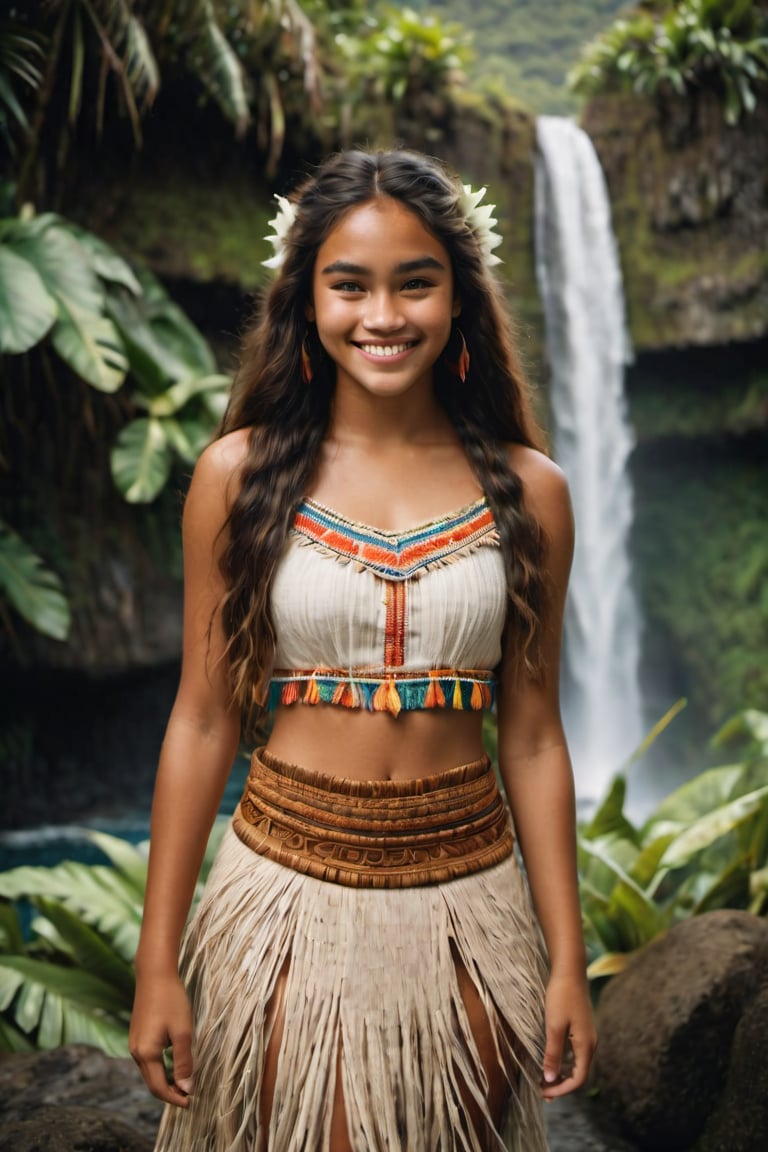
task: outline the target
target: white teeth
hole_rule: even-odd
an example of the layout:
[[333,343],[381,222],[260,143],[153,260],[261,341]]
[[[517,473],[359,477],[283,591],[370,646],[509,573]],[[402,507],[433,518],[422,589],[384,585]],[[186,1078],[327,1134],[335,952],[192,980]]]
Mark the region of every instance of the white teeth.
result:
[[406,351],[412,345],[409,343],[401,343],[401,344],[382,346],[384,345],[360,344],[362,350],[371,355],[381,357],[390,357]]

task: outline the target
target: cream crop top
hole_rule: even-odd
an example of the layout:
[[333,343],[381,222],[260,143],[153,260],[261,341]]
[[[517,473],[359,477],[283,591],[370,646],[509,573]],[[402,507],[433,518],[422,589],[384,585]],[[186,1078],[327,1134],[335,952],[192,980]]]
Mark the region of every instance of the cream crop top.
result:
[[497,528],[485,497],[453,513],[403,532],[384,531],[349,520],[309,498],[301,503],[272,584],[271,605],[277,640],[269,706],[325,703],[397,714],[402,710],[433,708],[486,709],[494,704],[496,666],[499,662],[507,604],[506,579]]

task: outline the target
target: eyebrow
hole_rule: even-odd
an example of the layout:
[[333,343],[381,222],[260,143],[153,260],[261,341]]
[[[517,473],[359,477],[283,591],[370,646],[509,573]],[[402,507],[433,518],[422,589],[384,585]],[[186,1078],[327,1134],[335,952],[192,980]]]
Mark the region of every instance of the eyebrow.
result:
[[[406,274],[425,269],[445,271],[445,266],[432,256],[424,256],[416,259],[398,264],[394,270],[395,274]],[[342,274],[363,276],[369,275],[371,270],[362,266],[342,260],[338,260],[321,270],[323,275],[336,274]]]

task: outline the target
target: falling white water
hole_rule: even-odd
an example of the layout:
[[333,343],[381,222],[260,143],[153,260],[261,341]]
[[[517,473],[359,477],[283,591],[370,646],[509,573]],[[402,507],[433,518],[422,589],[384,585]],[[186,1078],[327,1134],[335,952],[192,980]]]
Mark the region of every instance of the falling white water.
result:
[[570,120],[542,116],[537,120],[536,223],[537,276],[545,313],[547,356],[549,361],[554,455],[569,480],[576,519],[576,546],[566,616],[562,690],[564,719],[573,757],[578,797],[587,803],[602,796],[612,775],[618,771],[643,738],[643,719],[638,679],[639,623],[627,551],[633,505],[628,459],[633,445],[623,387],[624,366],[632,358],[624,314],[623,290],[603,173],[589,137]]

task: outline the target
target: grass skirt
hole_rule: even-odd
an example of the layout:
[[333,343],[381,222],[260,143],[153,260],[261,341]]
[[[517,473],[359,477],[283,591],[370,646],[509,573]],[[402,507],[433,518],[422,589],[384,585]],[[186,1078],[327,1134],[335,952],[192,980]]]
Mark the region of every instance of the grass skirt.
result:
[[[317,878],[256,853],[228,828],[182,948],[181,971],[190,993],[195,1023],[193,1098],[187,1110],[166,1106],[155,1152],[330,1152],[329,1136],[337,1066],[340,1070],[350,1143],[357,1152],[488,1152],[489,1147],[520,1152],[547,1152],[539,1089],[543,1035],[544,972],[538,932],[531,915],[528,894],[514,855],[472,874],[444,882],[389,888],[349,886]],[[457,979],[455,957],[460,958],[485,1007],[512,1093],[503,1132],[483,1141],[466,1120],[461,1085],[485,1108],[487,1080],[468,1021]],[[283,968],[287,967],[284,1026],[269,1133],[258,1122],[265,1048],[270,1040],[268,1006]],[[390,782],[393,793],[418,787],[422,781]]]

